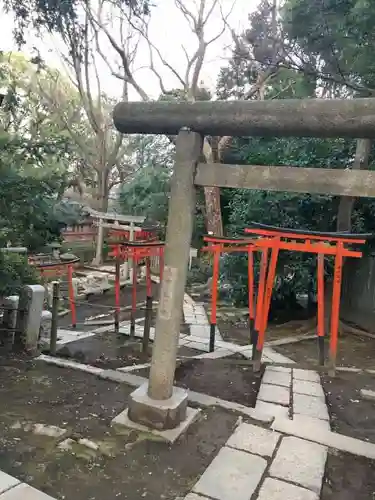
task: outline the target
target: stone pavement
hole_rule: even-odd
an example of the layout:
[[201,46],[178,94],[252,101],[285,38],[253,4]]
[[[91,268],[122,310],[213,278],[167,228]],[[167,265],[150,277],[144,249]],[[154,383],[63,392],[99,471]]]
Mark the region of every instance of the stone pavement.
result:
[[0,500],[54,500],[53,498],[46,494],[36,489],[1,471],[0,472]]
[[[293,436],[289,436],[275,430],[274,424],[270,430],[247,423],[241,423],[184,500],[203,500],[208,498],[216,500],[249,500],[254,496],[258,500],[319,500],[327,456],[328,446]],[[330,432],[329,418],[324,394],[318,373],[310,370],[302,370],[289,367],[278,367],[268,366],[265,371],[259,392],[255,409],[276,418],[275,422],[289,422],[293,427],[308,426],[313,429]]]

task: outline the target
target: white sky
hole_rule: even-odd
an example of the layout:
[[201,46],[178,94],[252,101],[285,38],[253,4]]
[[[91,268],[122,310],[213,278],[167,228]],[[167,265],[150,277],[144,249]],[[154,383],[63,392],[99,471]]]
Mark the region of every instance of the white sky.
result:
[[[150,28],[150,37],[160,50],[167,61],[175,68],[183,73],[186,65],[184,53],[181,47],[182,42],[189,53],[193,53],[196,39],[190,32],[187,22],[174,5],[174,0],[153,0],[156,5],[152,12]],[[225,64],[225,59],[230,56],[230,51],[224,49],[231,45],[231,36],[227,31],[219,40],[212,44],[207,52],[205,63],[201,73],[201,79],[207,87],[214,89],[219,69]],[[156,80],[145,67],[148,62],[148,50],[146,46],[141,44],[138,49],[137,70],[135,74],[145,91],[155,98],[160,94],[159,86]],[[259,0],[237,0],[231,16],[228,22],[237,32],[246,24],[248,14],[256,8]],[[35,45],[49,65],[61,68],[55,44],[51,40],[44,38],[43,42],[30,36],[27,47],[23,49],[24,53]],[[6,51],[17,50],[12,34],[13,19],[3,13],[0,17],[1,42],[0,49]],[[114,97],[118,97],[122,83],[112,76],[105,64],[101,62],[100,67],[101,83],[105,92]],[[206,31],[206,40],[219,32],[222,25],[220,11],[216,10]],[[170,88],[178,87],[177,81],[168,70],[164,70],[160,67],[165,85]],[[226,13],[230,8],[234,0],[221,0],[222,9]],[[187,0],[187,4],[193,8],[197,0]],[[112,56],[113,52],[108,48],[109,60]],[[136,95],[130,94],[132,100],[137,99]]]

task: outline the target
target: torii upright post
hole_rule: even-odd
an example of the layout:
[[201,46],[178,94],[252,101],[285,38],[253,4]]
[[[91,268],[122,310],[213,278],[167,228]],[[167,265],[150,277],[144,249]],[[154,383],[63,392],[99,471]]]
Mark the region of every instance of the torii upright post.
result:
[[149,382],[139,388],[130,395],[128,417],[133,421],[162,430],[175,428],[186,419],[187,409],[187,391],[173,386],[184,294],[195,211],[195,194],[194,177],[196,168],[202,149],[202,138],[200,134],[182,128],[177,138],[175,163],[171,189],[165,251],[163,280],[161,286],[160,301],[157,316],[155,337]]

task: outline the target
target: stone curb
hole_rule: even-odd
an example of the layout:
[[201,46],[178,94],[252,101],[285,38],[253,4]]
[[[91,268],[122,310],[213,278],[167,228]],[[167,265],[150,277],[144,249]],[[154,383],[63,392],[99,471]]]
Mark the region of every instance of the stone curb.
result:
[[371,459],[375,459],[375,444],[364,441],[327,430],[318,425],[306,423],[298,422],[298,426],[293,420],[282,419],[276,417],[271,427],[271,428],[279,432],[304,439],[310,441],[332,448],[355,455],[365,457]]

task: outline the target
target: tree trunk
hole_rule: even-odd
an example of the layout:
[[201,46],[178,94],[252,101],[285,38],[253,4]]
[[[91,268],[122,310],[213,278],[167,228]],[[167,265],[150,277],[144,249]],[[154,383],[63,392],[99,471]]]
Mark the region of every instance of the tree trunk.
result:
[[216,187],[205,187],[204,190],[205,198],[206,218],[206,222],[207,232],[216,236],[223,236],[223,229],[221,208],[220,195],[220,188]]
[[[337,219],[337,232],[351,231],[351,219],[355,198],[356,197],[342,196],[339,203]],[[355,157],[352,170],[365,170],[368,168],[369,158],[372,142],[370,139],[358,139],[357,142]]]
[[[105,213],[108,209],[109,198],[108,185],[108,171],[104,170],[98,174],[98,197],[100,201],[100,210]],[[92,263],[95,266],[99,266],[103,261],[103,246],[105,230],[99,221],[96,244],[96,253]]]
[[[341,196],[338,210],[336,230],[339,232],[351,231],[352,224],[351,223],[352,213],[356,197],[346,196]],[[371,139],[358,139],[357,142],[355,156],[352,168],[352,170],[364,170],[368,168],[369,159],[372,143]],[[332,278],[325,283],[325,323],[326,333],[330,331],[331,310],[332,302],[333,282],[332,284]],[[345,264],[345,259],[342,263]]]

